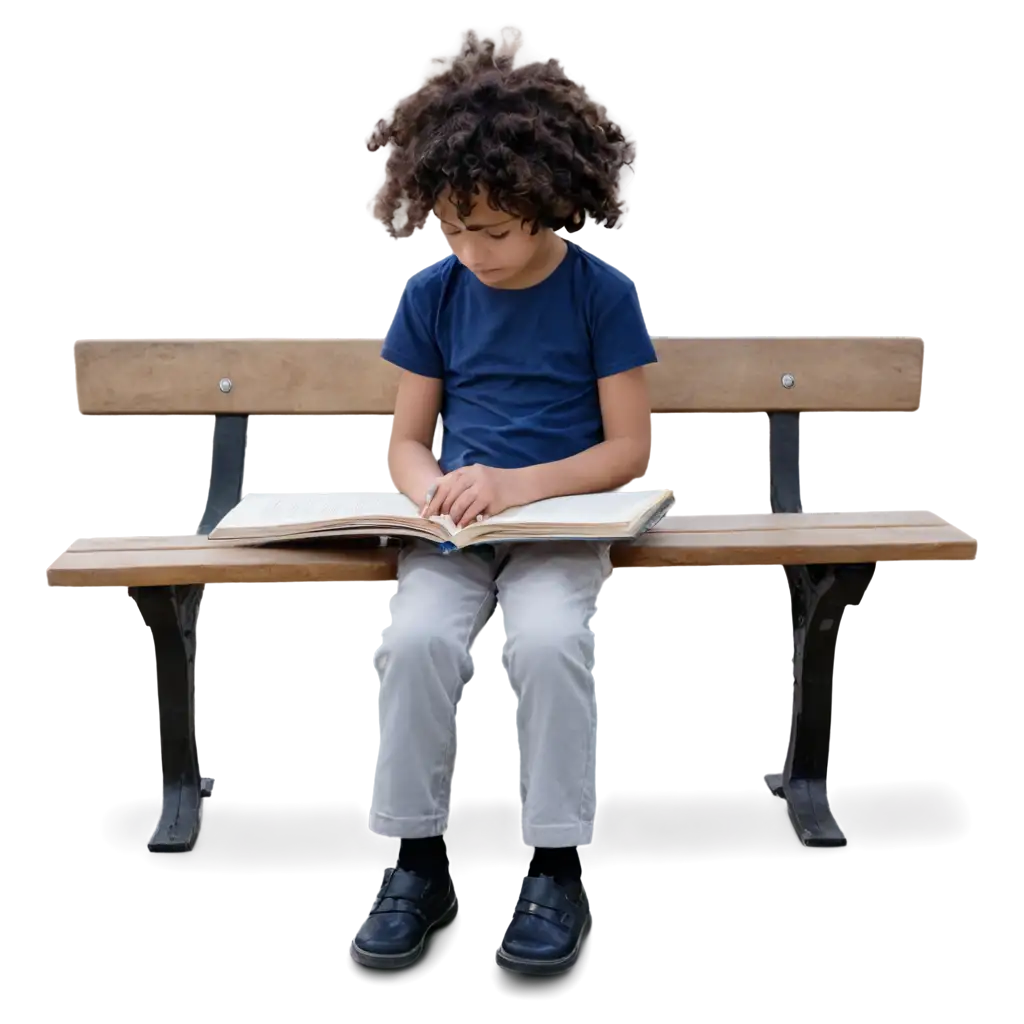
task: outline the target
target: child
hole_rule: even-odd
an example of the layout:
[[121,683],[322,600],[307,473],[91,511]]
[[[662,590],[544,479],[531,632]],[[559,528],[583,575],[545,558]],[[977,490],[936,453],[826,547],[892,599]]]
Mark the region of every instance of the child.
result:
[[[459,58],[397,106],[391,123],[379,122],[368,147],[393,146],[374,211],[393,237],[405,237],[435,216],[454,253],[409,279],[383,348],[382,356],[402,368],[389,451],[391,478],[425,515],[448,514],[460,524],[549,496],[613,490],[645,474],[650,449],[650,406],[643,366],[656,360],[631,279],[554,232],[579,230],[587,214],[612,228],[623,210],[617,197],[619,171],[633,159],[636,147],[554,60],[512,69],[519,33],[502,50],[468,32]],[[401,839],[396,868],[387,870],[372,911],[351,945],[353,959],[368,967],[401,968],[420,958],[429,931],[452,920],[458,910],[444,843],[456,742],[456,705],[473,672],[470,647],[498,604],[507,630],[503,661],[518,700],[523,838],[535,850],[512,920],[496,956],[500,966],[522,973],[553,975],[573,965],[591,920],[576,846],[591,842],[595,804],[594,639],[589,627],[599,590],[612,571],[607,543],[511,543],[447,554],[419,540],[401,549],[390,623],[374,659],[380,682],[380,744],[370,818],[372,831]],[[438,413],[444,427],[440,460],[431,451]]]

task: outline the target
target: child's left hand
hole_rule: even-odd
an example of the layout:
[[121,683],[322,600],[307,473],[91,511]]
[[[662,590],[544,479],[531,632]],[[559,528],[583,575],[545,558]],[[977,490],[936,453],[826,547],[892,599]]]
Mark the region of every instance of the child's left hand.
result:
[[438,481],[434,495],[427,503],[420,514],[424,517],[447,514],[458,527],[467,525],[479,517],[494,515],[516,504],[514,470],[501,469],[475,464],[454,471],[444,476]]

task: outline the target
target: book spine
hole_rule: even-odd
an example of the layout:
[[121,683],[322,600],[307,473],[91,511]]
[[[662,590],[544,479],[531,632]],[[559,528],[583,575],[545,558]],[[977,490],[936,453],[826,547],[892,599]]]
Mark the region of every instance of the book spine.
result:
[[655,509],[650,517],[640,530],[640,535],[649,531],[663,519],[674,503],[674,497],[671,499],[666,499],[661,506]]

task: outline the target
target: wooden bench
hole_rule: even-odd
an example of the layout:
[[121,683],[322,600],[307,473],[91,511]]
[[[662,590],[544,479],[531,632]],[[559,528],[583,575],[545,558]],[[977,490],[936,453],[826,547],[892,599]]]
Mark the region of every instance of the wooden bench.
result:
[[[612,547],[615,567],[759,564],[783,565],[790,586],[794,635],[794,696],[791,734],[783,772],[765,776],[771,792],[785,799],[799,839],[808,846],[843,846],[846,840],[830,812],[826,789],[834,651],[845,606],[858,604],[879,561],[975,558],[976,541],[927,511],[805,515],[801,508],[798,458],[800,411],[917,409],[924,349],[921,340],[904,338],[654,339],[660,362],[649,368],[653,412],[768,412],[772,514],[665,518],[648,536]],[[163,779],[163,809],[148,849],[181,852],[193,848],[213,781],[200,775],[194,731],[195,624],[204,586],[211,583],[394,579],[397,543],[372,538],[327,545],[235,548],[209,541],[205,536],[241,497],[248,416],[256,414],[391,414],[400,371],[379,358],[381,342],[356,340],[80,341],[75,346],[79,408],[85,414],[200,414],[216,416],[209,494],[197,535],[78,540],[48,568],[48,582],[53,586],[128,587],[153,635],[156,651]]]

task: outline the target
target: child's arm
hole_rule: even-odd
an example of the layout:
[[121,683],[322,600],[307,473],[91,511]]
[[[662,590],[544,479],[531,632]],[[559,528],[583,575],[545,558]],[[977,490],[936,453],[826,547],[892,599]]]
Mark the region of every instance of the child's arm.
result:
[[605,440],[576,455],[562,460],[511,471],[514,475],[513,489],[517,505],[562,495],[601,492],[621,487],[646,472],[651,448],[651,424],[650,401],[644,366],[599,379],[598,385]]
[[443,475],[432,451],[432,445],[443,394],[443,381],[439,378],[428,377],[403,370],[398,389],[388,453],[389,470],[395,486],[420,508],[424,507],[427,490]]

